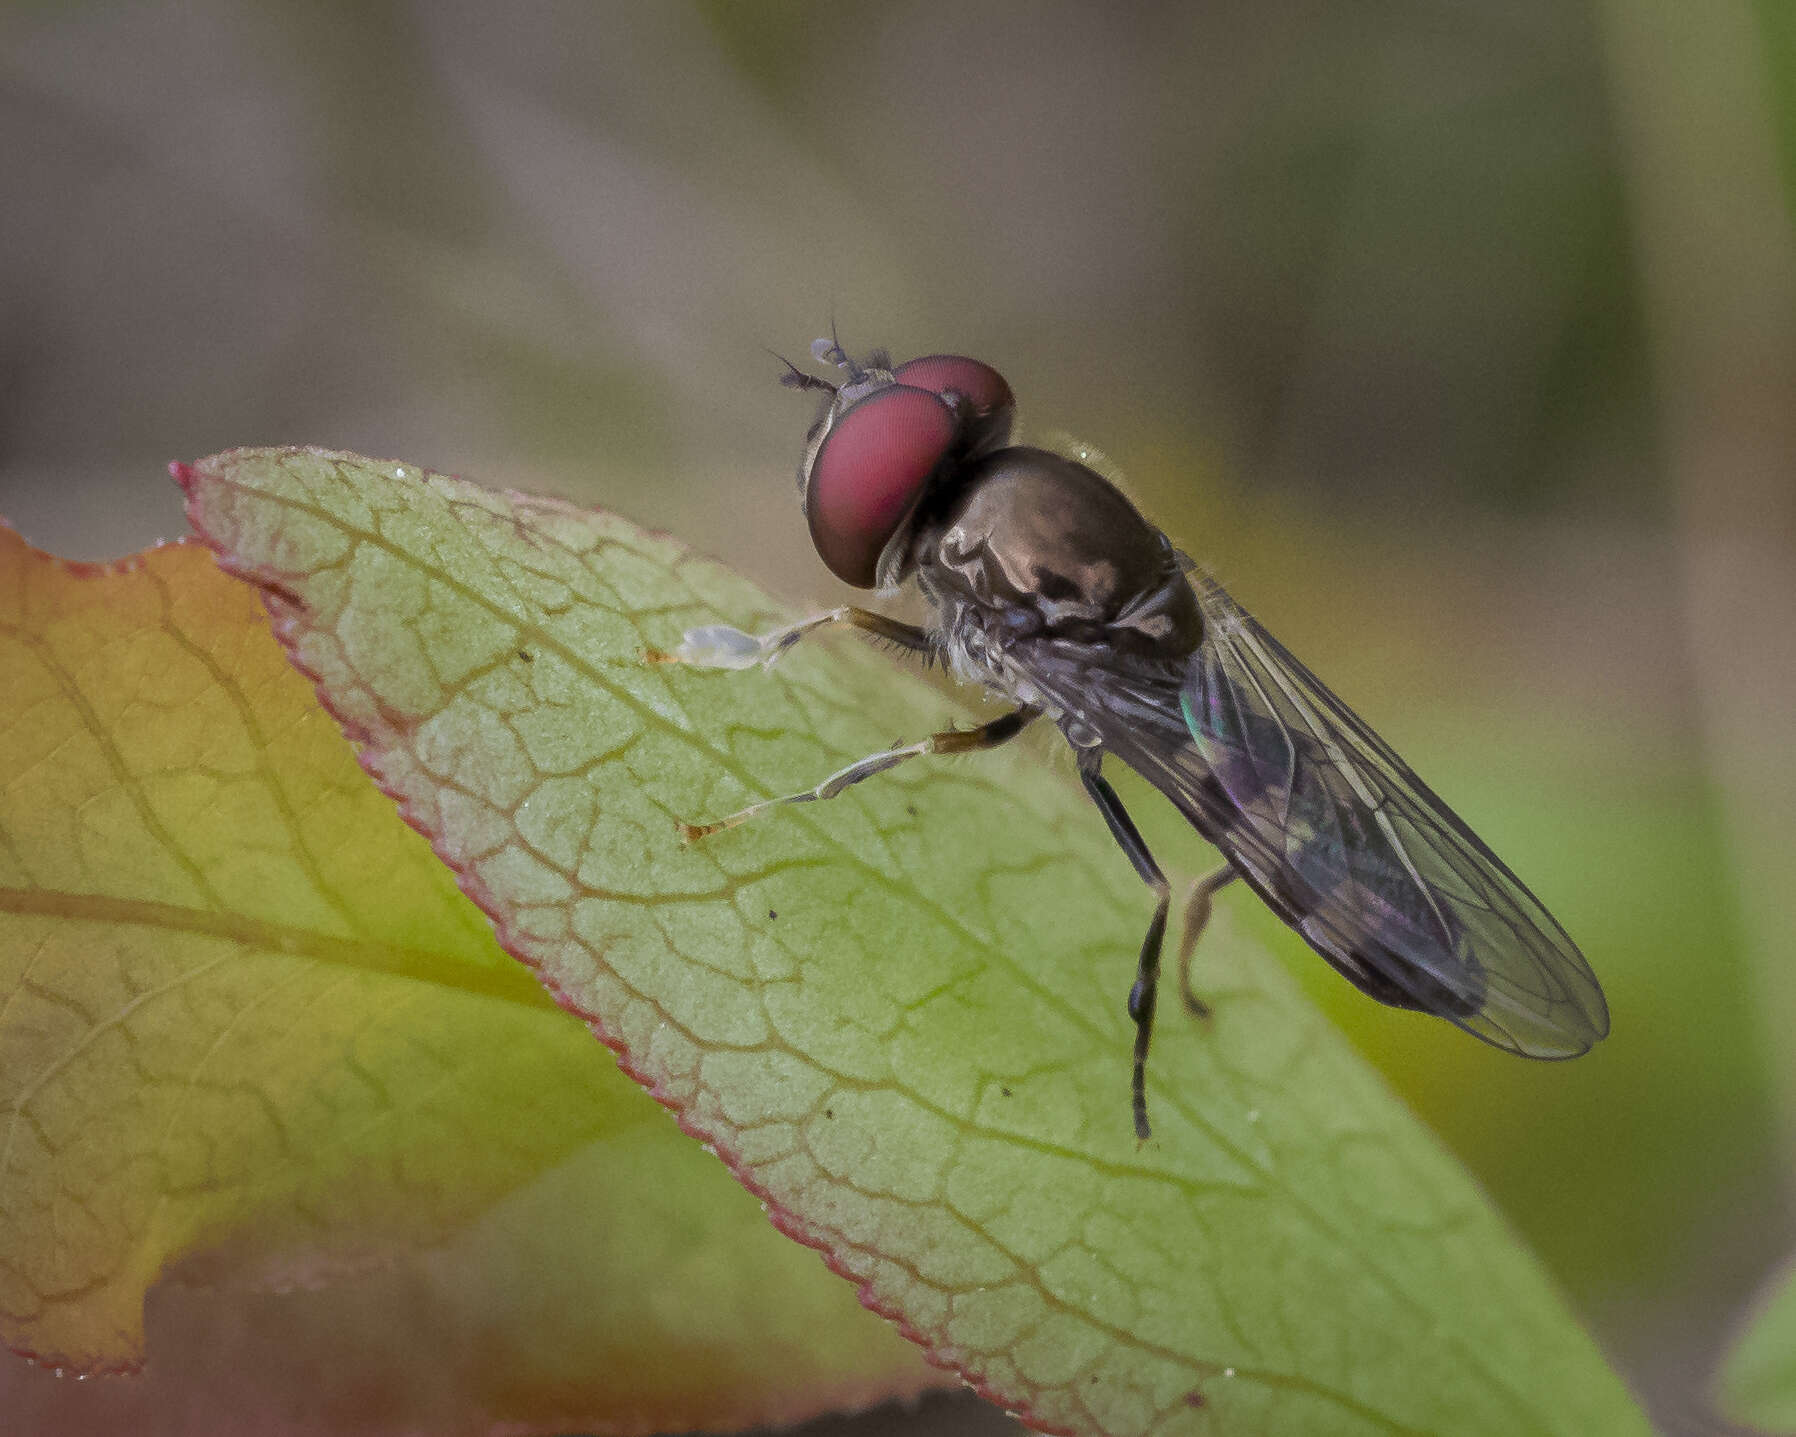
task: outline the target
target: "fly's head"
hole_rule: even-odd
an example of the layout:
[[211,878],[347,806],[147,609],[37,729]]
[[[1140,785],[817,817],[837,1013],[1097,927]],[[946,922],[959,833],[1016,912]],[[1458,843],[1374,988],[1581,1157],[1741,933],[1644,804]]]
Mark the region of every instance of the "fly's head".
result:
[[781,381],[789,387],[824,391],[825,402],[809,432],[799,475],[800,495],[818,554],[839,579],[861,589],[900,583],[910,571],[909,537],[923,503],[952,487],[968,461],[1005,445],[1014,415],[1014,397],[1008,383],[990,366],[963,356],[932,355],[895,365],[879,350],[860,363],[847,356],[834,339],[815,342],[812,357],[840,369],[845,377],[835,384],[791,367]]

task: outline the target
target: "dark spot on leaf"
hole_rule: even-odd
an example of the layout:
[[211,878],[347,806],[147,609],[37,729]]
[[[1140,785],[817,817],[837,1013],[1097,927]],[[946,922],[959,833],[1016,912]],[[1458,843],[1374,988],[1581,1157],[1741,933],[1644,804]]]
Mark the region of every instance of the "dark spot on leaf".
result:
[[525,662],[532,662],[535,656],[527,649],[519,648],[517,652],[518,657]]
[[1000,1089],[1002,1096],[1008,1098],[1013,1096],[1013,1091],[1007,1086],[1001,1085]]
[[307,613],[307,605],[297,592],[273,580],[253,579],[263,594],[265,601],[274,600],[299,614]]
[[909,816],[914,817],[918,816],[918,808],[913,804],[906,803],[906,811]]
[[773,920],[777,919],[777,911],[769,908],[768,915],[769,920]]
[[824,1111],[824,1115],[826,1119],[833,1119],[834,1115],[833,1108],[826,1108]]
[[1193,1389],[1185,1394],[1184,1403],[1188,1407],[1201,1409],[1207,1405],[1207,1399],[1201,1390]]

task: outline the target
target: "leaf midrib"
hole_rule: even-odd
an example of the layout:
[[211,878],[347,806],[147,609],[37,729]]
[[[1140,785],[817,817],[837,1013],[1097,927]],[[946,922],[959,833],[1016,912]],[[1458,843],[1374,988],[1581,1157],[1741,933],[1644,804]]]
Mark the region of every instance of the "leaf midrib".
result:
[[343,937],[229,912],[156,901],[42,888],[0,888],[0,914],[57,918],[77,922],[149,928],[225,940],[258,951],[304,959],[467,992],[475,995],[552,1010],[558,1006],[527,969],[507,956],[489,966],[467,962],[443,951],[366,937]]

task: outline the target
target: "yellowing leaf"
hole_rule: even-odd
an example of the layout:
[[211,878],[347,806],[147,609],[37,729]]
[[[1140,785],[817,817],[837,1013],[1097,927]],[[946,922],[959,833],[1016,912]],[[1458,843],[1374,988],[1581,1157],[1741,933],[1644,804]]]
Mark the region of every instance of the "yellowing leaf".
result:
[[[935,1383],[920,1357],[767,1223],[757,1204],[691,1144],[495,941],[488,924],[361,770],[337,727],[270,637],[262,607],[198,545],[169,546],[106,569],[51,560],[0,527],[0,1229],[0,1338],[17,1350],[84,1371],[135,1367],[144,1352],[144,1292],[166,1271],[224,1287],[162,1304],[172,1321],[150,1332],[150,1375],[137,1384],[63,1382],[0,1356],[0,1427],[10,1430],[135,1430],[226,1398],[216,1429],[313,1414],[337,1431],[723,1426],[795,1418]],[[273,1282],[322,1289],[277,1297],[244,1289]]]
[[1541,1273],[1454,1164],[1261,955],[1220,928],[1204,962],[1213,1027],[1165,1022],[1151,1071],[1155,1140],[1138,1146],[1129,1125],[1127,989],[1149,903],[1082,796],[1027,752],[904,770],[685,848],[674,825],[809,785],[844,761],[940,727],[948,705],[937,691],[845,640],[803,646],[770,673],[720,674],[645,663],[696,623],[764,626],[781,616],[752,586],[617,518],[337,453],[237,450],[182,471],[194,522],[234,572],[263,587],[281,639],[364,749],[364,761],[497,923],[503,942],[622,1054],[623,1063],[874,1304],[995,1398],[1057,1431],[1616,1433],[1647,1429]]

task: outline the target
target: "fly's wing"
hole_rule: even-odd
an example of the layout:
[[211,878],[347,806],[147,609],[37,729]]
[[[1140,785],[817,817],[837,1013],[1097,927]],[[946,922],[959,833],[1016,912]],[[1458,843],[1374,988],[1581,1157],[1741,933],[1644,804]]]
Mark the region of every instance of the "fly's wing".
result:
[[1060,713],[1063,728],[1075,746],[1096,746],[1123,761],[1157,787],[1204,837],[1224,852],[1239,875],[1283,919],[1364,992],[1382,1002],[1463,1019],[1477,1013],[1484,989],[1464,982],[1454,988],[1418,975],[1405,987],[1386,975],[1400,969],[1365,922],[1350,930],[1330,919],[1324,903],[1287,857],[1285,832],[1256,822],[1238,806],[1200,752],[1184,713],[1185,664],[1147,664],[1086,644],[1051,640],[1016,646],[1008,656],[1032,696]]
[[[1438,1014],[1498,1047],[1539,1059],[1580,1055],[1608,1032],[1608,1011],[1597,981],[1571,939],[1522,883],[1372,730],[1214,582],[1203,576],[1195,583],[1205,636],[1185,675],[1180,700],[1187,731],[1210,781],[1231,810],[1212,837],[1262,897],[1345,975],[1380,1000]],[[1184,787],[1186,763],[1156,759],[1143,774],[1174,796],[1162,776]],[[1217,808],[1213,789],[1204,809]]]

